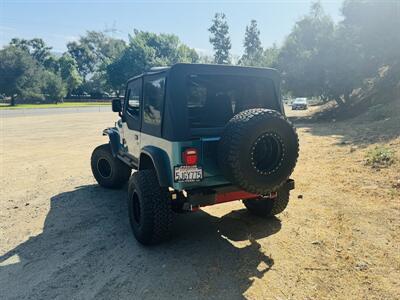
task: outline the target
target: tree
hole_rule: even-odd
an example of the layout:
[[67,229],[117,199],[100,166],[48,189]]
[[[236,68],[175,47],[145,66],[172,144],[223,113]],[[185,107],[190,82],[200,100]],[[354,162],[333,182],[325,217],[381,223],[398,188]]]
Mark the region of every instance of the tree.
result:
[[341,24],[345,30],[350,32],[354,38],[353,42],[362,46],[362,54],[365,55],[365,62],[370,64],[373,72],[383,65],[391,64],[395,61],[400,61],[400,37],[399,30],[400,26],[399,9],[399,1],[385,1],[365,0],[361,1],[347,0],[343,2],[342,12],[344,19]]
[[15,38],[13,38],[10,43],[10,46],[13,46],[29,53],[35,61],[39,64],[45,67],[50,66],[52,61],[53,61],[53,57],[50,51],[51,51],[52,47],[47,46],[45,42],[40,38],[35,38],[30,40]]
[[397,30],[400,26],[400,20],[397,16],[398,6],[394,1],[388,1],[383,3],[370,0],[357,1],[353,0],[346,0],[343,5],[342,12],[344,19],[336,25],[332,21],[323,11],[320,2],[313,3],[309,14],[296,23],[279,52],[278,61],[279,68],[283,71],[284,87],[297,96],[318,96],[326,100],[335,100],[339,106],[346,106],[352,104],[357,97],[353,97],[355,89],[365,86],[373,78],[381,78],[380,69],[387,67],[390,71],[385,78],[386,82],[392,81],[392,88],[395,88],[400,70],[400,36]]
[[246,26],[246,29],[244,43],[244,53],[240,59],[239,64],[243,65],[254,66],[262,66],[263,49],[261,45],[260,35],[260,31],[257,27],[257,20],[251,20],[250,26]]
[[216,13],[212,22],[212,26],[208,29],[212,36],[208,39],[213,46],[214,52],[214,62],[218,64],[230,64],[230,56],[229,52],[231,48],[231,41],[229,35],[229,27],[227,23],[225,13]]
[[342,106],[350,103],[350,95],[355,88],[361,85],[363,80],[366,76],[368,67],[368,63],[363,63],[362,47],[354,42],[355,36],[342,26],[338,26],[334,34],[331,45],[328,49],[325,58],[325,65],[326,67],[324,88],[321,94],[323,98],[336,101],[338,105]]
[[[338,104],[342,105],[348,105],[352,103],[352,99],[351,95],[354,89],[362,86],[367,78],[376,77],[380,77],[379,70],[382,66],[395,66],[394,71],[400,62],[400,37],[397,30],[400,26],[400,20],[396,14],[398,6],[393,2],[362,1],[349,0],[343,3],[342,13],[344,17],[343,21],[338,24],[335,31],[334,40],[330,48],[330,53],[327,59],[327,88],[325,92],[330,99],[335,99]],[[390,77],[385,79],[390,82]]]
[[326,88],[326,80],[327,62],[331,54],[331,50],[334,33],[334,24],[330,17],[325,14],[320,3],[316,1],[311,8],[310,13],[297,22],[281,48],[279,52],[278,65],[283,74],[284,84],[284,88],[290,91],[296,96],[303,96],[310,97],[323,95]]
[[266,48],[262,54],[262,57],[261,66],[265,67],[278,68],[278,60],[280,52],[280,50],[275,43],[274,45],[273,43],[272,47],[268,48]]
[[94,67],[96,63],[96,57],[94,53],[92,51],[87,44],[81,43],[74,41],[67,44],[68,52],[74,59],[76,62],[78,67],[78,71],[83,79],[85,79],[88,75],[94,71]]
[[0,94],[4,94],[7,96],[11,97],[11,104],[13,107],[16,103],[16,99],[25,95],[36,95],[40,94],[40,85],[36,83],[38,79],[37,74],[40,70],[31,56],[24,50],[15,46],[6,46],[4,49],[0,50]]
[[110,37],[103,32],[93,31],[88,31],[85,35],[80,37],[78,41],[71,42],[67,44],[68,51],[75,60],[77,64],[79,73],[84,80],[86,80],[89,74],[99,71],[105,71],[106,66],[119,57],[126,46],[125,42],[123,40]]
[[64,53],[59,59],[58,61],[60,73],[60,75],[65,85],[67,90],[67,94],[71,94],[73,90],[75,90],[81,83],[82,85],[83,80],[79,73],[77,69],[77,64],[74,58],[68,53]]
[[195,50],[182,43],[177,36],[169,34],[158,34],[142,31],[134,30],[134,35],[129,37],[130,41],[128,46],[124,51],[121,56],[112,63],[107,66],[107,80],[116,92],[122,90],[124,85],[128,79],[145,71],[154,66],[166,66],[181,62],[193,63],[198,62],[199,57]]
[[63,82],[61,77],[58,75],[49,71],[44,71],[43,76],[43,84],[41,90],[46,100],[57,103],[61,101],[65,97],[67,93],[67,89]]

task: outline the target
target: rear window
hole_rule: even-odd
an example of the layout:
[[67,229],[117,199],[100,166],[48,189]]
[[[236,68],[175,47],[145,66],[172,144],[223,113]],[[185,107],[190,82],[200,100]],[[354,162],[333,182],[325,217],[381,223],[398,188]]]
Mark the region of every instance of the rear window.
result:
[[266,78],[260,77],[233,75],[190,75],[187,79],[187,104],[189,121],[191,128],[202,128],[223,127],[233,116],[241,111],[252,108],[266,108],[279,109],[272,80]]
[[296,98],[294,101],[294,103],[299,104],[305,104],[307,103],[307,99],[305,98]]

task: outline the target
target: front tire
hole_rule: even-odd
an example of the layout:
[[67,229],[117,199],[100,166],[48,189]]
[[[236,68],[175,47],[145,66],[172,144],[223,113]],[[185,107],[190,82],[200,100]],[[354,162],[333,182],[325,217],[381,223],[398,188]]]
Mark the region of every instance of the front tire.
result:
[[113,156],[111,152],[111,148],[109,144],[103,144],[94,149],[91,158],[91,166],[92,172],[97,182],[102,186],[108,188],[120,188],[128,181],[131,174],[131,168],[117,158]]
[[251,214],[256,215],[262,217],[268,217],[276,215],[284,211],[288,205],[290,192],[286,189],[279,190],[276,199],[248,199],[243,201],[244,205]]
[[133,174],[129,182],[128,193],[128,207],[130,223],[133,232],[137,240],[144,245],[151,245],[158,244],[170,238],[173,220],[173,212],[171,206],[171,197],[168,188],[162,188],[159,184],[155,170],[142,170]]

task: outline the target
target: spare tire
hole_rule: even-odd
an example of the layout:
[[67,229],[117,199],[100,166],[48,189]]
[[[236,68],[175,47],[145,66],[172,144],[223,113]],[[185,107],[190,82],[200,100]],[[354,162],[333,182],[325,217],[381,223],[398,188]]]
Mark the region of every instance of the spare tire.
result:
[[251,109],[243,111],[234,116],[227,124],[218,146],[218,163],[224,176],[235,185],[249,192],[264,195],[277,190],[283,185],[292,173],[297,161],[299,149],[298,138],[297,134],[293,126],[283,115],[276,111],[267,109]]

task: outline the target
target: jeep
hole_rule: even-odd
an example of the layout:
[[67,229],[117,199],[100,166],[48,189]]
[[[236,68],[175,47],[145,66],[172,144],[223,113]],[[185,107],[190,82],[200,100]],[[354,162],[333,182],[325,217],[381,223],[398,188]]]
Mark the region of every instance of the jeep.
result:
[[288,204],[290,190],[294,188],[294,181],[289,178],[296,164],[299,150],[297,132],[285,117],[280,92],[280,77],[275,69],[220,65],[188,64],[179,63],[172,66],[155,68],[128,81],[123,101],[115,98],[112,102],[112,110],[118,113],[120,117],[115,126],[104,130],[102,134],[108,136],[109,142],[96,148],[92,153],[91,166],[94,177],[101,186],[108,188],[120,188],[128,182],[128,212],[131,226],[136,239],[144,245],[156,244],[169,239],[174,218],[177,213],[195,211],[202,207],[240,199],[251,214],[267,217],[281,213]]

